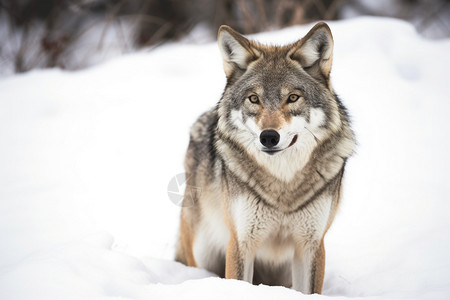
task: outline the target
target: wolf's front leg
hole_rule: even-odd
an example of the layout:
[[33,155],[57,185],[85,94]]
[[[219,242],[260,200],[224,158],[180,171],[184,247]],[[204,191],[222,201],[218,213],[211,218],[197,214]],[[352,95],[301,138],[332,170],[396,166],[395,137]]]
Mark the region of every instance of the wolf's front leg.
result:
[[323,239],[320,241],[314,242],[310,242],[303,246],[296,249],[292,265],[292,288],[303,293],[308,294],[316,293],[320,294],[322,290],[325,266],[325,252]]
[[243,242],[241,239],[240,243],[236,233],[231,233],[229,242],[227,248],[226,252],[226,256],[225,277],[228,279],[234,279],[243,280],[252,283],[253,279],[254,263],[254,254],[255,252],[254,247],[251,242],[247,241]]
[[[230,239],[227,246],[226,253],[225,278],[244,280],[252,284],[253,280],[254,262],[256,253],[261,241],[267,236],[267,228],[272,222],[263,216],[262,209],[258,209],[259,201],[254,197],[245,193],[231,197],[226,214],[226,221],[230,234]],[[261,222],[262,218],[266,222]]]

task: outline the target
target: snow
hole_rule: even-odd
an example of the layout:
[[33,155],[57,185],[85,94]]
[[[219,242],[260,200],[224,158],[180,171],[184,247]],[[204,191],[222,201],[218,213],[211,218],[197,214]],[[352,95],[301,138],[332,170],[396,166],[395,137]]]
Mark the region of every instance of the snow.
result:
[[[173,261],[180,208],[169,200],[167,188],[172,178],[183,172],[183,160],[190,126],[201,113],[216,104],[226,83],[217,44],[194,45],[186,43],[163,46],[153,51],[130,54],[82,71],[40,70],[0,79],[0,299],[227,299],[233,297],[253,299],[300,298],[301,293],[281,287],[255,286],[240,281],[220,279],[204,270],[187,267]],[[410,24],[392,19],[367,17],[329,23],[335,40],[332,83],[351,113],[359,144],[356,155],[349,161],[346,174],[344,198],[338,215],[326,238],[327,262],[323,295],[303,296],[320,299],[325,297],[387,299],[446,299],[450,297],[450,220],[448,216],[450,187],[447,173],[450,168],[447,118],[450,107],[450,40],[427,40],[419,36]],[[311,24],[253,36],[258,40],[280,44],[294,41],[307,33]]]

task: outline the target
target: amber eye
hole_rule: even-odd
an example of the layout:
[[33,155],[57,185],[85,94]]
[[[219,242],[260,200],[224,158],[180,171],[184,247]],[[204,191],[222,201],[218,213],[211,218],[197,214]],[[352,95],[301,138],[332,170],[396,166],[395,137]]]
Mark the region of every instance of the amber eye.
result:
[[297,101],[297,100],[301,97],[295,94],[290,94],[292,95],[289,95],[288,99],[288,103],[292,103]]
[[255,104],[259,104],[259,100],[258,96],[253,94],[254,95],[250,95],[248,98],[251,103]]

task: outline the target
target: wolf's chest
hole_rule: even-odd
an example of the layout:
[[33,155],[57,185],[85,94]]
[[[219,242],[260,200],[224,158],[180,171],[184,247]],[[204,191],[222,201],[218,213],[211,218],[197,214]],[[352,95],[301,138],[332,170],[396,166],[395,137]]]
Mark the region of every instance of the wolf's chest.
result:
[[[272,263],[282,263],[292,258],[295,244],[306,244],[311,241],[320,239],[325,231],[331,214],[332,198],[328,196],[323,196],[316,199],[297,212],[290,214],[286,214],[266,205],[249,195],[242,195],[234,199],[230,207],[230,214],[239,240],[258,241],[258,245],[255,258],[260,261]],[[214,253],[220,253],[224,254],[230,239],[230,232],[226,222],[225,212],[219,209],[220,204],[217,200],[204,203],[203,209],[203,218],[198,229],[194,247],[194,255],[199,266],[204,267],[209,265]]]
[[325,195],[319,197],[298,211],[294,213],[287,214],[274,208],[265,205],[248,197],[243,197],[236,199],[232,206],[232,216],[236,225],[236,229],[238,238],[256,240],[260,241],[260,245],[256,254],[260,260],[283,261],[293,256],[294,245],[305,245],[312,241],[320,240],[325,232],[330,219],[332,204],[332,197]]
[[325,199],[319,199],[319,203],[316,203],[295,214],[289,216],[283,215],[278,217],[278,222],[272,224],[265,239],[263,239],[256,254],[256,258],[261,261],[269,261],[281,263],[292,259],[296,245],[300,245],[305,246],[312,241],[319,240],[324,233],[330,216],[331,200]]

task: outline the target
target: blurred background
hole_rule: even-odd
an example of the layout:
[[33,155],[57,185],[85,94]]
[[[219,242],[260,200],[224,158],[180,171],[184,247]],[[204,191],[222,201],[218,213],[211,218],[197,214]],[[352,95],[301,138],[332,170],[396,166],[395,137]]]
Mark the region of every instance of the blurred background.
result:
[[346,19],[363,15],[383,16],[404,19],[414,24],[418,32],[428,38],[436,39],[450,36],[450,8],[449,1],[443,0],[249,0],[81,0],[0,0],[0,75],[8,75],[27,71],[37,68],[49,68],[56,67],[69,70],[81,69],[115,56],[144,49],[150,50],[164,43],[175,41],[201,43],[214,41],[219,25],[227,24],[244,34],[275,30],[288,26],[324,20]]

